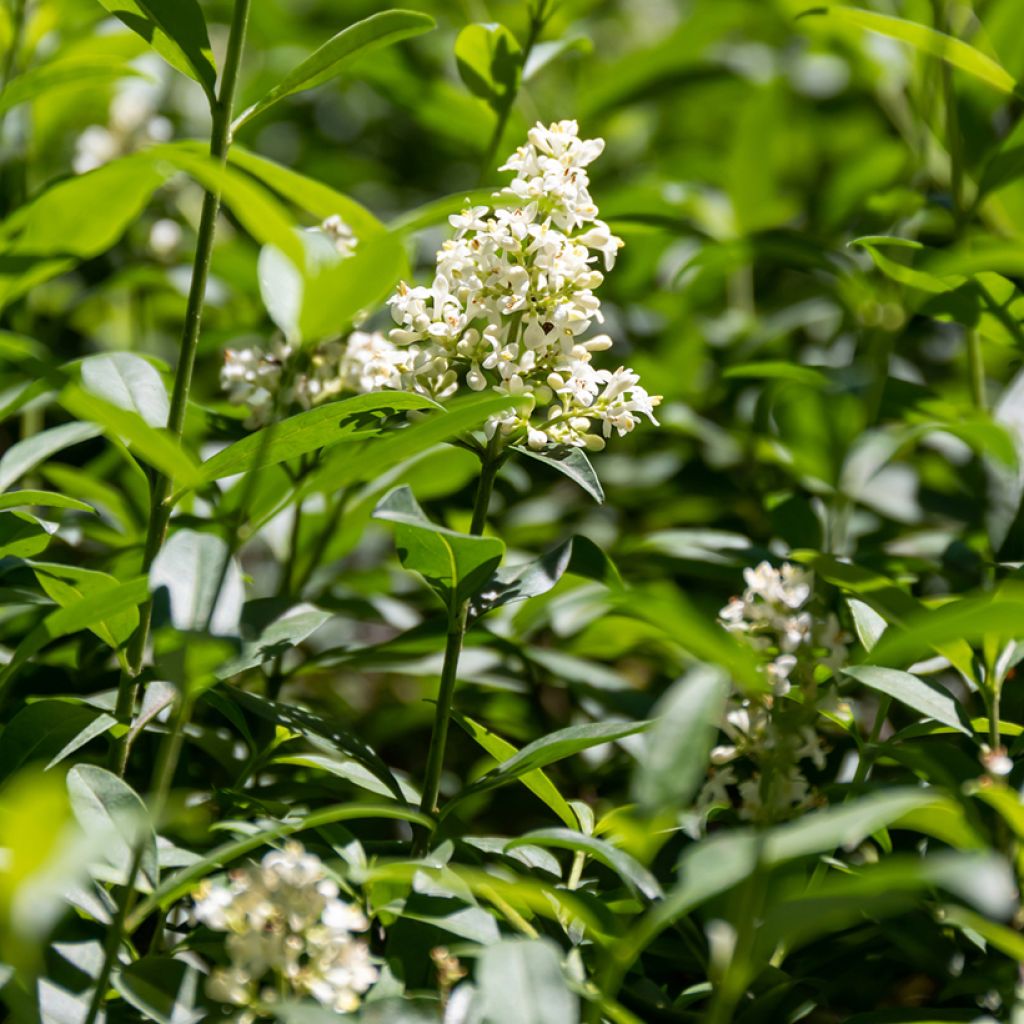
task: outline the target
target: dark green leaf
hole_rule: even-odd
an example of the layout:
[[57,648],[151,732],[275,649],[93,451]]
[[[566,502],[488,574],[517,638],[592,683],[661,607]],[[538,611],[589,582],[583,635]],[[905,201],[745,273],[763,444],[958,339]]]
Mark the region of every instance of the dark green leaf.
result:
[[574,446],[562,445],[550,446],[542,451],[537,451],[527,448],[515,448],[519,453],[549,466],[568,477],[590,495],[600,505],[605,499],[603,488],[589,459],[583,450]]

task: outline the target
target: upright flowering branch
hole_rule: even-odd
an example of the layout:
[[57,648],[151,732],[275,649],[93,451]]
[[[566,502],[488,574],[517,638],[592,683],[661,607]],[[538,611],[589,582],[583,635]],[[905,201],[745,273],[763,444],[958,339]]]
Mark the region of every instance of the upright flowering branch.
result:
[[[169,410],[167,429],[177,439],[182,438],[186,411],[195,360],[221,194],[221,187],[217,184],[205,193],[200,220],[179,356]],[[223,72],[216,100],[212,105],[210,155],[224,168],[231,141],[230,125],[251,0],[235,0]],[[140,620],[127,648],[126,666],[119,683],[115,715],[122,727],[130,724],[138,693],[138,681],[143,665],[152,622],[153,601],[147,601],[140,609]],[[147,573],[164,541],[171,514],[172,479],[158,472],[153,478],[148,529],[143,553],[142,570]],[[130,747],[129,733],[126,728],[111,750],[111,767],[120,774],[124,773]]]
[[[430,286],[411,287],[402,282],[389,303],[397,327],[390,332],[390,355],[377,343],[378,367],[391,366],[387,380],[375,385],[421,393],[441,402],[463,391],[493,391],[518,400],[484,424],[485,447],[470,439],[482,462],[470,533],[482,534],[499,465],[517,445],[540,451],[557,444],[599,451],[613,431],[621,435],[633,430],[640,415],[654,420],[653,411],[660,399],[639,386],[639,377],[628,368],[597,369],[592,356],[613,346],[609,335],[586,336],[593,324],[604,322],[596,292],[604,276],[594,265],[599,258],[610,271],[622,242],[600,218],[589,192],[588,165],[602,153],[604,140],[579,138],[576,121],[562,121],[546,127],[538,123],[501,169],[515,172],[512,182],[494,195],[493,206],[473,206],[449,218],[457,233],[437,251],[435,276]],[[427,763],[422,808],[428,815],[436,812],[447,734],[469,604],[462,600],[448,609],[448,632],[433,733]]]

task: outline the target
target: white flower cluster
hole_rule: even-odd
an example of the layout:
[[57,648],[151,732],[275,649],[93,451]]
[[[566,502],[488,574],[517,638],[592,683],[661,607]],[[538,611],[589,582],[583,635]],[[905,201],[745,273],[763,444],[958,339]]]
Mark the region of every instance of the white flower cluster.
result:
[[276,410],[283,413],[295,405],[304,410],[345,393],[363,393],[384,388],[393,376],[397,352],[380,332],[355,331],[344,341],[333,341],[322,344],[310,354],[306,368],[300,371],[289,364],[296,356],[296,348],[282,339],[276,339],[269,349],[250,347],[226,350],[219,381],[231,404],[247,406],[249,413],[244,425],[252,429],[262,427],[272,419]]
[[[720,620],[727,630],[743,636],[764,658],[764,670],[772,685],[772,695],[760,698],[732,694],[721,727],[729,741],[711,751],[712,771],[697,801],[698,817],[714,806],[734,806],[730,790],[737,790],[741,819],[770,822],[784,818],[814,802],[814,795],[800,765],[808,761],[818,770],[825,768],[825,751],[816,724],[823,699],[819,696],[816,668],[824,665],[832,674],[846,662],[844,636],[834,615],[818,616],[809,608],[813,592],[813,577],[804,569],[787,563],[779,570],[765,562],[743,571],[746,587],[742,597],[733,598],[720,612]],[[736,770],[741,758],[753,764],[753,771],[744,778]],[[799,688],[800,701],[784,701],[794,687]]]
[[206,987],[213,1000],[243,1008],[239,1021],[252,1021],[262,1008],[286,996],[311,997],[327,1009],[340,1014],[353,1012],[360,1005],[360,997],[377,980],[378,972],[371,962],[366,943],[353,935],[369,927],[363,912],[340,899],[337,884],[328,877],[320,859],[292,841],[282,851],[269,852],[258,865],[231,872],[229,885],[204,882],[196,893],[194,910],[197,920],[213,930],[228,933],[225,945],[231,960],[230,967],[213,969]]
[[109,107],[109,119],[107,125],[90,125],[76,139],[72,165],[75,172],[82,175],[149,143],[169,141],[173,135],[173,124],[157,112],[166,77],[163,62],[157,57],[145,56],[132,63],[141,72],[141,76],[126,78],[120,81]]
[[592,354],[609,348],[613,341],[605,334],[583,338],[594,323],[604,322],[595,292],[604,276],[594,265],[600,255],[609,270],[622,243],[597,216],[598,210],[590,196],[587,166],[603,152],[603,139],[581,140],[575,121],[561,121],[548,127],[538,124],[528,132],[528,140],[500,169],[516,172],[512,183],[496,195],[493,207],[475,206],[449,218],[457,233],[436,254],[436,274],[430,287],[401,284],[388,303],[397,326],[389,336],[402,353],[391,386],[444,400],[464,387],[532,398],[531,407],[493,417],[486,426],[489,438],[497,431],[510,439],[525,439],[534,450],[553,442],[600,450],[614,429],[621,435],[633,429],[641,415],[656,423],[652,412],[661,398],[647,394],[632,369],[595,369]]
[[766,561],[756,567],[744,569],[745,591],[741,597],[735,597],[719,612],[721,621],[730,632],[742,634],[752,646],[770,656],[765,668],[777,697],[788,694],[794,675],[813,673],[814,665],[823,664],[835,672],[846,660],[846,649],[838,622],[833,614],[819,619],[806,607],[811,598],[813,582],[811,575],[799,567],[787,563],[778,571]]

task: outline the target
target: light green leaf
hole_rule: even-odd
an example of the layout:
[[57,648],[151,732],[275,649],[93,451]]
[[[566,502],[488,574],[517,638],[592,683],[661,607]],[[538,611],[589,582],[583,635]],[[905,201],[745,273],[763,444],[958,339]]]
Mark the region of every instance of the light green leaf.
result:
[[[578,824],[575,813],[546,774],[540,768],[520,775],[519,781],[543,802],[571,829],[576,829]],[[452,718],[461,727],[493,758],[499,762],[506,762],[519,752],[515,746],[477,722],[453,710]]]
[[73,497],[54,492],[28,489],[22,489],[8,492],[0,496],[0,510],[37,507],[66,508],[86,512],[95,513],[95,509],[90,505]]
[[88,833],[106,837],[102,849],[113,872],[108,874],[102,867],[96,870],[108,880],[125,885],[138,843],[143,845],[136,884],[143,892],[150,892],[159,882],[156,836],[144,803],[135,791],[113,773],[94,765],[78,764],[71,769],[66,779],[73,812],[81,827]]
[[910,673],[889,668],[867,665],[856,665],[844,668],[843,673],[880,692],[884,693],[928,717],[968,735],[972,735],[972,731],[958,704],[951,696]]
[[67,606],[52,612],[21,641],[7,665],[0,672],[0,700],[6,692],[16,674],[29,658],[52,641],[109,620],[121,613],[137,608],[150,595],[146,577],[137,577],[99,594],[88,593]]
[[48,525],[29,513],[17,511],[0,513],[0,558],[13,557],[24,559],[30,558],[43,551],[48,547],[54,527]]
[[72,422],[42,431],[12,445],[0,458],[0,492],[8,490],[10,486],[54,454],[67,448],[98,436],[101,429],[89,423]]
[[698,665],[678,680],[656,706],[652,715],[654,722],[644,739],[644,753],[638,760],[633,781],[633,796],[650,813],[686,808],[705,776],[710,753],[723,718],[729,689],[728,675],[716,666]]
[[0,94],[0,116],[22,103],[30,102],[57,90],[87,86],[115,81],[127,77],[141,75],[139,71],[127,64],[119,64],[93,59],[60,60],[30,68],[10,81]]
[[340,74],[354,61],[378,49],[435,28],[435,22],[430,16],[413,11],[397,9],[378,12],[352,25],[336,34],[290,72],[258,102],[245,110],[235,121],[232,128],[236,130],[287,96],[312,88]]
[[995,60],[969,44],[928,26],[903,19],[859,8],[834,5],[808,13],[823,13],[842,22],[886,36],[907,44],[919,51],[941,59],[1006,94],[1016,94],[1017,84],[1012,76]]
[[186,488],[198,486],[202,479],[195,459],[171,433],[162,428],[152,426],[138,413],[114,404],[86,391],[76,384],[69,384],[58,396],[59,403],[74,416],[97,425],[107,434],[127,444],[134,454]]
[[517,90],[521,71],[522,51],[514,35],[505,26],[495,23],[475,23],[464,27],[456,39],[454,51],[459,74],[470,91],[494,107],[504,103]]
[[137,414],[150,426],[156,428],[166,427],[169,413],[169,400],[163,378],[148,360],[129,352],[114,352],[86,357],[81,364],[82,384],[88,392],[120,408]]
[[462,602],[473,596],[498,565],[505,551],[505,545],[500,539],[462,534],[435,524],[427,518],[408,487],[403,485],[389,492],[376,506],[373,517],[393,524],[400,559],[407,569],[419,573],[440,596],[452,615]]
[[[69,576],[62,566],[34,563],[33,567],[40,586],[55,603],[66,608],[86,598],[115,590],[119,585],[117,579],[105,573],[78,568]],[[138,611],[133,607],[112,616],[107,620],[94,623],[87,628],[112,649],[118,649],[133,633],[138,623]]]
[[603,864],[614,872],[635,892],[651,900],[658,899],[663,895],[661,887],[656,878],[631,855],[603,840],[568,829],[549,828],[531,831],[505,845],[506,852],[521,846],[532,844],[581,852]]
[[649,721],[632,722],[599,722],[567,727],[553,732],[527,745],[475,782],[465,788],[442,808],[442,818],[446,817],[466,799],[486,792],[520,778],[525,774],[599,745],[617,741],[644,731],[653,724]]
[[237,635],[245,594],[241,569],[222,538],[213,534],[183,529],[175,532],[163,546],[152,564],[149,575],[150,588],[158,601],[161,588],[166,589],[171,621],[176,629],[183,631],[208,632],[214,635]]
[[469,1012],[471,1020],[509,1024],[578,1024],[580,1017],[579,1001],[566,982],[561,969],[561,951],[550,939],[504,939],[485,947],[477,963],[475,974],[476,989]]

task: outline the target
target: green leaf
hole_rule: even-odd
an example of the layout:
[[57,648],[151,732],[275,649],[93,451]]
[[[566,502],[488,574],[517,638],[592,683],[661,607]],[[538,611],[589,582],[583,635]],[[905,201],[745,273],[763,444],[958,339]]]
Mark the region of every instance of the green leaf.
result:
[[362,764],[384,783],[390,792],[402,803],[405,799],[398,781],[381,757],[367,744],[359,738],[345,730],[336,722],[302,708],[279,703],[233,687],[227,687],[225,692],[244,709],[262,719],[300,734],[316,746],[335,754],[340,751]]
[[200,468],[200,481],[205,483],[279,463],[323,448],[376,436],[382,432],[381,418],[373,414],[404,410],[422,410],[434,407],[435,403],[424,397],[397,391],[360,395],[338,402],[329,403],[295,415],[251,434],[208,459]]
[[570,989],[562,973],[560,949],[549,939],[514,939],[502,940],[485,947],[477,962],[475,974],[476,989],[469,1010],[469,1019],[506,1024],[578,1024],[581,1018],[578,998]]
[[81,420],[89,421],[102,428],[105,433],[127,444],[133,453],[185,488],[198,486],[202,479],[195,459],[172,434],[161,427],[152,426],[138,413],[111,403],[88,392],[74,383],[61,390],[58,400],[67,411]]
[[667,810],[677,811],[688,806],[706,774],[710,754],[723,718],[729,690],[728,675],[716,666],[698,665],[677,681],[656,706],[653,714],[654,722],[644,739],[644,753],[639,759],[633,782],[634,797],[643,808],[652,814]]
[[521,565],[499,568],[481,588],[480,593],[471,601],[470,616],[475,619],[498,607],[544,594],[551,590],[566,573],[590,579],[616,590],[622,590],[622,581],[615,566],[604,552],[586,537],[575,536],[537,559]]
[[644,731],[653,724],[649,721],[633,722],[604,722],[583,724],[560,729],[532,742],[462,791],[441,809],[444,818],[466,799],[486,792],[520,778],[525,774],[599,745],[616,741]]
[[100,429],[92,424],[71,422],[42,431],[12,445],[0,458],[0,492],[8,490],[10,486],[53,455],[67,448],[98,436]]
[[884,693],[928,717],[968,735],[973,733],[958,703],[947,693],[929,684],[911,673],[889,668],[867,665],[856,665],[844,668],[843,673],[880,692]]
[[590,54],[593,50],[592,40],[585,36],[568,37],[536,43],[531,50],[523,69],[523,82],[529,81],[559,58],[571,53]]
[[449,441],[481,427],[490,416],[528,404],[522,398],[494,394],[469,395],[452,401],[442,410],[420,421],[377,439],[352,452],[347,449],[327,455],[320,469],[311,473],[300,490],[302,496],[313,493],[332,492],[356,482],[373,479],[402,462],[424,452],[442,442]]
[[82,382],[85,390],[119,408],[138,414],[151,428],[166,428],[169,412],[169,400],[163,378],[148,360],[129,352],[115,352],[86,357],[81,364]]
[[[227,679],[234,675],[272,660],[302,642],[331,618],[331,613],[310,604],[303,603],[292,606],[263,626],[257,638],[244,641],[240,654],[218,670],[218,678]],[[244,619],[253,607],[251,603],[246,608]]]
[[1017,93],[1017,85],[1013,77],[996,61],[969,44],[930,27],[903,19],[863,9],[843,6],[831,6],[807,13],[822,13],[850,25],[884,35],[909,45],[919,51],[941,59],[1006,94]]
[[583,450],[575,446],[563,445],[555,445],[538,452],[521,446],[513,449],[521,454],[551,467],[569,478],[590,495],[598,504],[602,504],[605,499],[603,488],[589,459]]
[[418,504],[408,486],[403,485],[389,492],[376,506],[373,517],[393,524],[400,559],[404,567],[420,574],[440,596],[452,615],[463,600],[472,597],[501,561],[505,550],[505,544],[498,538],[466,535],[437,525],[430,521]]
[[0,225],[0,252],[12,264],[9,270],[0,269],[0,307],[31,290],[35,286],[69,269],[77,262],[91,258],[109,249],[137,219],[153,194],[169,176],[168,168],[157,167],[150,150],[125,156],[88,173],[64,179],[51,186],[16,211]]
[[144,39],[172,66],[200,84],[203,88],[212,105],[215,101],[216,71],[204,16],[197,0],[100,0],[103,6]]
[[266,186],[320,221],[336,214],[342,217],[360,240],[385,231],[384,225],[360,203],[322,183],[266,158],[250,152],[236,144],[230,150],[229,163],[258,179]]
[[1024,938],[1019,931],[1005,925],[993,921],[969,909],[954,905],[940,907],[939,920],[952,926],[979,935],[988,943],[1015,961],[1024,961]]
[[[313,768],[330,774],[376,795],[391,798],[393,794],[389,786],[383,782],[371,771],[355,759],[343,759],[326,755],[312,754],[300,754],[276,757],[272,763]],[[404,780],[396,778],[406,803],[413,805],[420,803],[421,795],[416,788]]]
[[30,558],[43,551],[48,547],[54,527],[48,526],[30,513],[14,511],[0,513],[0,558],[7,557]]
[[454,50],[459,74],[469,91],[495,107],[505,102],[517,90],[521,71],[522,51],[514,35],[500,23],[476,23],[465,26],[457,37]]
[[100,594],[87,594],[67,606],[51,613],[20,642],[11,659],[0,671],[0,699],[4,695],[15,675],[32,656],[52,641],[109,620],[118,614],[137,607],[150,596],[146,577],[136,577]]
[[679,883],[651,913],[654,934],[708,900],[727,891],[751,875],[759,863],[764,867],[776,867],[796,859],[824,854],[844,846],[854,846],[881,829],[894,826],[909,813],[943,801],[925,789],[896,788],[838,806],[808,813],[796,821],[772,828],[761,834],[751,830],[733,830],[689,846],[680,857],[678,867]]
[[650,900],[658,899],[664,894],[656,878],[631,855],[603,840],[568,829],[548,828],[531,831],[509,842],[505,847],[506,851],[530,844],[582,852],[608,867],[620,877],[630,889]]
[[72,497],[54,492],[29,489],[14,490],[0,496],[0,510],[37,507],[66,508],[95,514],[95,510],[91,505]]
[[379,819],[405,821],[428,828],[433,826],[432,820],[414,809],[394,803],[382,805],[362,805],[349,802],[338,806],[328,807],[301,818],[282,822],[221,845],[195,862],[168,876],[152,894],[143,899],[129,917],[127,930],[132,931],[155,909],[165,908],[190,891],[199,880],[250,852],[279,839],[305,831],[344,821]]
[[354,61],[378,49],[433,29],[436,23],[430,16],[412,11],[398,9],[379,12],[340,31],[285,76],[283,80],[255,104],[246,109],[235,121],[232,127],[236,130],[287,96],[312,88],[340,74]]
[[120,969],[113,977],[113,985],[122,998],[142,1014],[144,1019],[155,1021],[159,1024],[195,1024],[209,1014],[207,1008],[201,1005],[201,973],[192,965],[182,960],[169,957],[146,956]]
[[1006,642],[1016,639],[1020,634],[1020,624],[1024,611],[1024,591],[1004,584],[1002,595],[960,598],[933,610],[924,609],[895,626],[890,627],[866,660],[871,664],[884,665],[906,663],[925,657],[934,649],[945,654],[949,646],[948,637],[957,637],[960,644],[978,643],[990,637],[997,637]]
[[105,836],[102,848],[113,873],[102,872],[108,880],[124,885],[133,861],[137,844],[143,844],[137,886],[147,892],[159,884],[159,876],[156,837],[144,803],[135,791],[113,773],[96,766],[80,764],[69,770],[67,784],[73,812],[80,825],[88,834]]
[[79,59],[75,60],[60,60],[30,68],[10,81],[0,94],[0,116],[22,103],[33,101],[55,91],[72,87],[76,88],[111,82],[127,77],[141,75],[140,71],[127,64],[114,64],[109,61],[99,61],[95,59]]
[[822,371],[812,367],[792,363],[775,361],[762,361],[736,365],[726,368],[722,375],[724,379],[781,380],[794,382],[824,390],[830,386],[830,380]]
[[[926,611],[925,606],[896,585],[893,580],[860,566],[841,561],[828,555],[794,553],[795,558],[810,565],[819,577],[864,602],[894,626],[902,626],[919,619]],[[968,679],[974,679],[973,654],[969,645],[954,632],[935,636],[934,649],[944,656]],[[894,631],[890,626],[879,646],[889,641]],[[876,661],[877,648],[871,651],[871,662]]]
[[153,562],[149,575],[149,584],[156,601],[162,588],[166,590],[171,623],[180,631],[208,632],[214,635],[237,635],[245,594],[241,570],[223,539],[213,534],[180,529],[167,540]]
[[409,270],[400,235],[381,231],[359,241],[353,254],[342,256],[322,232],[296,232],[304,254],[303,263],[298,265],[275,246],[267,246],[261,252],[258,265],[260,291],[271,318],[293,343],[311,344],[339,335],[360,313],[370,310],[390,293],[400,277]]
[[152,147],[145,152],[158,167],[165,164],[188,174],[210,192],[219,192],[223,200],[245,230],[259,243],[277,246],[296,266],[304,266],[305,252],[288,211],[264,188],[232,166],[224,166],[209,156],[196,142],[175,142]]
[[0,780],[7,778],[31,762],[45,759],[50,767],[65,754],[77,748],[76,738],[99,722],[111,718],[88,706],[56,700],[40,700],[29,704],[19,710],[4,727],[0,749]]
[[[540,768],[520,775],[519,780],[544,803],[570,828],[574,829],[578,826],[577,818],[571,807],[545,773]],[[452,718],[461,727],[493,758],[499,762],[506,762],[519,752],[515,746],[477,722],[452,709]]]
[[[76,568],[68,581],[64,578],[69,574],[63,566],[34,563],[33,567],[39,584],[51,599],[62,607],[68,607],[91,596],[97,596],[114,590],[120,585],[115,577],[98,571]],[[111,648],[117,649],[128,640],[137,626],[139,617],[136,608],[132,607],[88,627],[96,636]]]

